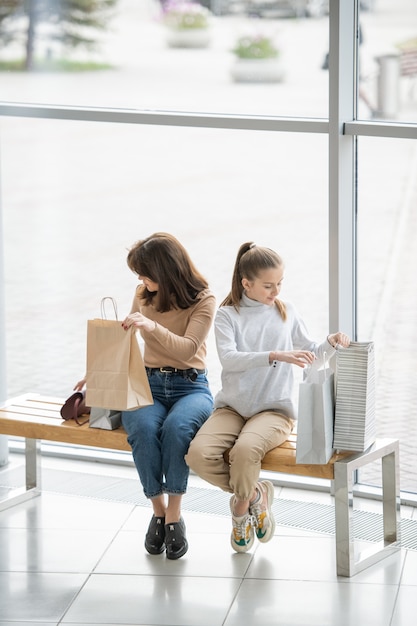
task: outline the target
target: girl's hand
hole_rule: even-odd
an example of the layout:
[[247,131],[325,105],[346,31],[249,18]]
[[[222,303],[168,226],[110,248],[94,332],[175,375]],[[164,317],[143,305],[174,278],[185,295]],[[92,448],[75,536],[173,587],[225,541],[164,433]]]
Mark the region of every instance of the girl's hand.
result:
[[138,312],[128,315],[122,323],[122,327],[126,330],[132,326],[136,328],[144,330],[148,332],[153,332],[156,327],[156,322],[142,315],[142,314]]
[[330,334],[327,339],[330,344],[333,347],[337,347],[337,345],[339,345],[346,348],[350,345],[350,340],[349,336],[341,332],[336,332],[338,333]]
[[313,363],[316,357],[314,353],[309,351],[299,350],[301,351],[293,351],[271,352],[270,355],[270,364],[274,361],[280,361],[285,362],[296,365],[302,368]]

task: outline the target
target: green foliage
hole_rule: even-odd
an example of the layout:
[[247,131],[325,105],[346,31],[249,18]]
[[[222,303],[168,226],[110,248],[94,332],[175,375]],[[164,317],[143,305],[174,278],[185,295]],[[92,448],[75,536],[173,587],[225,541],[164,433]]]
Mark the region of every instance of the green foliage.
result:
[[239,38],[236,45],[232,50],[238,58],[245,59],[266,59],[277,58],[279,55],[279,51],[273,42],[269,37],[262,35],[256,35],[252,36],[248,35]]
[[14,33],[13,29],[7,27],[12,21],[13,17],[20,17],[23,12],[23,0],[0,0],[0,44],[4,46],[13,41],[14,37]]
[[[68,72],[72,72],[95,71],[111,69],[111,65],[104,63],[100,63],[89,61],[72,61],[65,59],[34,59],[32,70],[35,72],[59,72],[63,71]],[[5,71],[22,72],[26,71],[26,63],[24,58],[7,61],[0,61],[0,71]]]
[[163,20],[164,24],[171,28],[179,30],[186,30],[207,28],[209,24],[209,19],[210,13],[208,9],[194,2],[171,0],[165,7],[163,13]]
[[0,0],[0,44],[4,48],[11,43],[21,43],[26,52],[26,69],[33,69],[36,45],[40,42],[52,44],[58,41],[61,45],[74,48],[80,45],[92,50],[96,45],[94,31],[106,29],[108,21],[112,15],[112,10],[116,7],[118,0]]

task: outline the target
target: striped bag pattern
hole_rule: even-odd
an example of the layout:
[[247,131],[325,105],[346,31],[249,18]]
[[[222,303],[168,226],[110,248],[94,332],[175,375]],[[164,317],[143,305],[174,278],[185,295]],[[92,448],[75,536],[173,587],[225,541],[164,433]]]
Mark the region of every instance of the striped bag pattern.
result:
[[340,450],[365,451],[376,440],[375,389],[375,358],[373,342],[352,342],[348,348],[339,348],[337,352],[337,370],[335,416],[333,448]]

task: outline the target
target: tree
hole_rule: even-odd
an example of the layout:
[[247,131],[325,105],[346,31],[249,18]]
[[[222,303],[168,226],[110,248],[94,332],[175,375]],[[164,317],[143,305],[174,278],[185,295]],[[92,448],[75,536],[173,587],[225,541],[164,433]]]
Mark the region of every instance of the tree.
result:
[[116,6],[118,0],[0,0],[0,41],[5,47],[12,42],[21,42],[25,49],[25,69],[30,70],[34,68],[34,58],[36,46],[39,41],[59,42],[65,46],[74,48],[80,46],[93,49],[96,43],[93,31],[106,29],[108,21],[112,14],[111,10]]

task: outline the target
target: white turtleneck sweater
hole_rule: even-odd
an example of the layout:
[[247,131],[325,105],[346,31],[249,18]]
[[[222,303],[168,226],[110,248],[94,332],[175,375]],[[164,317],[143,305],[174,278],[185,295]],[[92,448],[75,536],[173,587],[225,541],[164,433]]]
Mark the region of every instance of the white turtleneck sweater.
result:
[[276,410],[296,420],[296,413],[293,400],[294,375],[293,370],[294,365],[279,360],[274,368],[269,363],[269,353],[275,351],[308,350],[314,352],[319,359],[323,359],[324,351],[328,359],[336,351],[327,340],[318,345],[308,335],[304,324],[291,303],[285,302],[287,313],[287,320],[283,321],[276,306],[271,306],[249,299],[244,293],[238,311],[232,306],[219,307],[214,322],[217,349],[222,367],[222,388],[215,397],[215,408],[230,406],[244,417],[248,418],[257,413],[267,410]]

